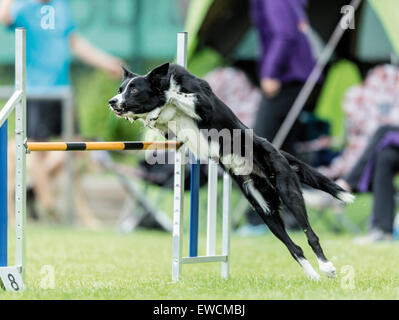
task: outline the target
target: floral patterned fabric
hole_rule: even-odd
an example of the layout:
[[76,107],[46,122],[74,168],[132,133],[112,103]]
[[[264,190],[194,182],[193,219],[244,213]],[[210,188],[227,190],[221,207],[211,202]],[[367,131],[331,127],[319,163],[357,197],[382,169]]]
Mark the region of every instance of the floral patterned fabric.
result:
[[346,93],[343,103],[343,109],[346,115],[347,129],[347,143],[346,147],[340,156],[334,159],[329,167],[319,167],[320,171],[331,178],[336,178],[344,175],[348,173],[359,158],[366,147],[369,140],[380,126],[385,125],[399,125],[399,68],[391,65],[382,65],[371,70],[363,84],[352,87]]
[[216,96],[224,102],[247,127],[253,128],[257,111],[261,100],[261,93],[260,89],[253,85],[243,71],[230,67],[220,68],[214,70],[207,74],[204,78],[208,82]]

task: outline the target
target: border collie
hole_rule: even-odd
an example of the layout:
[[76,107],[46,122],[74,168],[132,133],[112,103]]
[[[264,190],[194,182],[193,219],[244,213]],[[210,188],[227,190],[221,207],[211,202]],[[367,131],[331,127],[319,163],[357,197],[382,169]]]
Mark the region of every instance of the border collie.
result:
[[[319,280],[320,276],[305,257],[301,248],[293,242],[287,233],[279,213],[281,204],[285,205],[294,215],[307,237],[310,246],[317,257],[320,271],[328,277],[336,278],[337,274],[334,266],[326,257],[315,233],[309,223],[300,184],[305,184],[313,188],[321,190],[344,202],[353,202],[354,196],[343,189],[308,165],[288,153],[276,149],[265,139],[252,134],[250,143],[241,141],[241,150],[226,153],[222,139],[209,139],[202,134],[202,130],[228,131],[233,136],[236,131],[246,132],[249,130],[213,92],[207,82],[198,78],[179,65],[166,63],[157,67],[144,76],[137,75],[122,66],[124,75],[118,94],[109,100],[109,106],[118,117],[124,118],[132,122],[139,119],[148,126],[159,130],[167,138],[170,130],[180,142],[184,143],[197,158],[210,157],[216,159],[221,167],[229,173],[249,202],[275,236],[284,243],[293,257],[302,267],[307,276],[313,280]],[[240,152],[250,148],[251,159]],[[246,170],[249,163],[251,170]],[[173,122],[173,126],[168,125]]]

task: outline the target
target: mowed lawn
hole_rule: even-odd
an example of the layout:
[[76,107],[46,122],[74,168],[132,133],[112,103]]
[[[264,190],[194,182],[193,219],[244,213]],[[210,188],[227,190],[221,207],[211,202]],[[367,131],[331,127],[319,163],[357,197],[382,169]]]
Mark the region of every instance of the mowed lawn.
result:
[[[286,249],[277,239],[270,235],[245,238],[233,236],[231,246],[231,278],[227,280],[220,279],[220,263],[189,265],[183,266],[183,280],[178,283],[171,283],[171,235],[167,233],[148,231],[139,231],[129,234],[119,234],[111,230],[92,231],[34,224],[29,224],[27,234],[27,290],[20,294],[0,292],[0,299],[399,299],[399,243],[374,245],[365,247],[354,245],[351,237],[332,234],[325,231],[320,233],[324,250],[336,266],[339,274],[338,279],[334,280],[323,277],[320,282],[313,282],[308,280],[299,266],[291,257]],[[301,232],[291,236],[302,247],[313,266],[317,267],[316,260]],[[204,253],[204,241],[202,237],[200,253]],[[10,262],[14,259],[10,250]],[[184,251],[187,252],[187,240]]]

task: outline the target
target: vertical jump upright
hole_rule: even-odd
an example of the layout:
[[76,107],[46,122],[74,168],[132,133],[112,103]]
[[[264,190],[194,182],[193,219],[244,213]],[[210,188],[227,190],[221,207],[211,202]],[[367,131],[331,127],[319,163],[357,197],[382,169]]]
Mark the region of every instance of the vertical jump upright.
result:
[[26,214],[26,127],[26,33],[25,29],[16,29],[16,41],[15,82],[16,90],[23,92],[20,101],[16,104],[15,111],[15,126],[16,160],[16,165],[15,182],[16,186],[15,191],[15,215],[16,235],[15,258],[15,262],[17,266],[20,266],[23,280],[25,277],[25,257],[26,245],[25,236]]
[[[0,242],[0,275],[3,285],[8,289],[18,291],[24,287],[25,273],[25,243],[26,201],[26,177],[25,173],[26,165],[25,158],[26,160],[26,30],[18,27],[15,31],[15,91],[0,112],[0,190]],[[15,130],[16,156],[15,187],[15,263],[13,266],[8,266],[7,219],[7,119],[15,109]]]
[[[190,190],[191,194],[190,213],[189,255],[189,257],[183,257],[182,252],[184,199],[184,186],[185,148],[183,144],[176,152],[175,157],[174,209],[173,217],[172,268],[172,281],[177,283],[181,278],[183,264],[218,262],[222,262],[221,275],[226,280],[229,276],[230,231],[230,211],[231,179],[228,173],[224,173],[223,178],[223,202],[222,225],[222,255],[216,255],[217,194],[218,172],[217,163],[208,158],[209,167],[208,180],[207,240],[205,256],[198,256],[198,229],[199,209],[200,161],[191,154],[191,185]],[[177,64],[187,67],[187,32],[180,32],[177,37]]]

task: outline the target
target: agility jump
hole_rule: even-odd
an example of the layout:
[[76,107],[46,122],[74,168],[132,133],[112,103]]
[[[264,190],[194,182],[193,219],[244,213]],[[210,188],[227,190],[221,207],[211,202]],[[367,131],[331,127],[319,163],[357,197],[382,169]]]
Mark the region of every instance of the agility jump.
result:
[[169,149],[174,150],[179,149],[180,145],[177,141],[157,142],[130,141],[128,142],[29,142],[25,145],[28,152],[35,151],[88,151],[103,150],[112,151],[135,150],[167,150]]
[[[207,251],[205,256],[198,256],[199,183],[199,160],[191,157],[191,183],[190,230],[189,257],[183,257],[182,251],[183,231],[184,183],[184,172],[186,152],[186,147],[175,141],[155,142],[132,141],[128,142],[27,142],[26,137],[26,30],[18,27],[15,32],[15,91],[4,107],[0,110],[0,283],[8,290],[16,292],[25,289],[26,260],[26,239],[25,235],[26,215],[26,154],[30,152],[51,151],[138,150],[176,150],[175,157],[174,192],[173,231],[172,281],[177,281],[181,278],[182,264],[213,262],[222,262],[221,276],[228,279],[229,271],[230,231],[230,208],[231,180],[228,174],[224,172],[223,185],[222,254],[216,255],[217,182],[217,164],[209,159],[207,227]],[[13,266],[8,264],[8,233],[7,174],[7,120],[15,109],[15,118],[16,162],[15,181],[15,261]],[[187,53],[187,33],[178,33],[177,63],[186,67]]]

